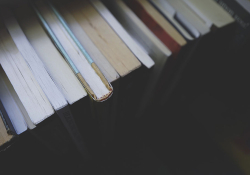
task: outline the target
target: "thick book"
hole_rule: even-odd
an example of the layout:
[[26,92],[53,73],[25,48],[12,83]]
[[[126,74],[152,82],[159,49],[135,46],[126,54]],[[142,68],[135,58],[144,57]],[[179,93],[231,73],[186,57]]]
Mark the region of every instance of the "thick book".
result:
[[55,13],[53,8],[51,8],[49,4],[41,1],[37,1],[32,6],[47,32],[48,32],[54,43],[58,48],[78,78],[81,83],[82,83],[86,90],[93,99],[97,101],[102,101],[108,99],[112,94],[112,88],[109,83],[98,68],[89,55],[76,40],[71,31],[61,18]]
[[113,101],[116,99],[116,95],[118,90],[118,86],[115,84],[118,84],[119,79],[119,75],[109,62],[88,36],[80,25],[75,18],[60,2],[54,1],[51,3],[55,4],[55,9],[56,7],[58,12],[65,21],[70,29],[83,47],[84,47],[96,64],[100,69],[103,73],[103,74],[112,85],[116,87],[113,94],[111,98],[100,104],[93,101],[92,104],[93,111],[92,114],[94,118],[100,122],[101,132],[103,136],[103,144],[105,145],[112,140],[112,131],[114,127],[114,119],[116,114],[115,109],[116,111],[116,106],[114,105],[118,102]]

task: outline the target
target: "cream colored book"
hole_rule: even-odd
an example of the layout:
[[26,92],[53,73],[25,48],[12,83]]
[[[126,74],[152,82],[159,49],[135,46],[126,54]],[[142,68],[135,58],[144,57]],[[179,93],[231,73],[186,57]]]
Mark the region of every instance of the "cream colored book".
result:
[[15,14],[22,29],[29,42],[34,49],[41,60],[45,66],[46,69],[55,83],[62,93],[66,99],[69,104],[72,104],[77,101],[87,96],[87,94],[83,87],[66,62],[49,37],[46,33],[42,26],[39,22],[31,8],[27,6],[21,6],[15,10]]
[[207,26],[211,28],[213,25],[218,28],[221,28],[225,26],[234,22],[234,19],[221,7],[214,1],[212,0],[201,1],[199,0],[183,0],[189,7],[190,8],[198,14],[205,22]]
[[147,55],[145,51],[138,46],[138,45],[131,37],[121,25],[110,12],[100,0],[92,0],[90,1],[92,4],[96,9],[102,16],[117,34],[124,42],[133,53],[141,62],[144,65],[148,68],[151,68],[154,64],[154,62],[151,57]]
[[77,1],[67,1],[64,5],[70,12],[96,46],[102,53],[107,59],[115,69],[121,77],[126,75],[135,70],[141,66],[140,62],[137,59],[124,43],[108,24],[89,2],[85,0]]
[[91,96],[91,97],[97,101],[102,101],[107,99],[112,93],[111,87],[104,83],[102,79],[101,74],[103,76],[101,72],[96,72],[92,66],[93,62],[89,62],[89,60],[80,49],[77,44],[71,36],[63,24],[53,11],[48,4],[41,1],[36,1],[36,8],[34,8],[40,19],[47,28],[47,29],[51,36],[53,33],[53,40],[60,49],[64,56],[67,60],[77,76],[82,75],[78,78],[84,85],[85,88]]
[[0,22],[0,62],[3,68],[20,99],[31,120],[35,125],[39,123],[48,117],[55,113],[50,103],[30,69],[25,60],[22,56],[11,37],[4,25]]
[[188,25],[188,23],[196,29],[198,30],[201,35],[204,35],[210,32],[210,28],[206,25],[206,21],[205,21],[198,15],[182,0],[164,0],[167,2],[174,8],[177,14],[181,14],[179,15],[179,19],[185,23],[186,21]]
[[97,65],[100,69],[109,82],[112,82],[118,79],[119,77],[118,73],[116,71],[108,61],[105,57],[98,49],[92,41],[81,27],[74,17],[68,10],[61,5],[60,1],[58,2],[54,1],[56,6],[58,9],[58,10],[64,19],[71,30],[77,38],[78,40],[81,44],[86,50]]
[[[195,30],[195,32],[189,31],[186,30],[179,22],[177,18],[176,11],[164,0],[150,0],[150,1],[164,16],[166,18],[171,22],[174,27],[176,27],[179,32],[188,40],[194,40],[194,38],[198,38],[200,33]],[[190,32],[191,34],[188,33]]]

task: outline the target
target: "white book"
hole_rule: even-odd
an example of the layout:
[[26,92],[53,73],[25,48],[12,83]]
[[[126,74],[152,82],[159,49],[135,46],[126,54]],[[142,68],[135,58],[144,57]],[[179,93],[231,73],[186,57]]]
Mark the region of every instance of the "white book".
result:
[[182,0],[164,0],[167,2],[174,8],[178,15],[178,18],[183,22],[187,24],[189,24],[199,31],[199,32],[201,35],[205,35],[210,32],[210,28],[207,26],[206,21],[205,21]]
[[2,9],[1,13],[4,19],[4,22],[15,44],[25,60],[32,72],[37,81],[50,102],[54,109],[58,110],[66,106],[67,102],[63,95],[59,90],[54,82],[51,78],[46,69],[43,63],[27,39],[25,35],[13,15],[10,11],[6,9]]
[[31,120],[35,124],[37,124],[53,114],[55,113],[49,101],[36,80],[29,67],[19,51],[18,50],[15,44],[4,25],[1,22],[0,27],[0,62],[12,85],[17,93]]
[[102,16],[117,34],[124,42],[128,47],[141,62],[143,64],[148,68],[150,68],[154,65],[154,61],[145,53],[131,37],[118,21],[115,18],[104,5],[100,0],[92,0],[90,1],[95,8]]
[[199,1],[201,0],[184,0],[185,3],[194,11],[206,22],[207,26],[211,28],[213,25],[218,28],[221,28],[235,21],[234,20],[222,7],[221,7],[213,0]]
[[67,24],[78,40],[94,61],[100,69],[103,74],[105,77],[109,82],[113,82],[119,78],[119,75],[109,62],[101,52],[92,41],[80,25],[76,20],[72,14],[65,8],[62,5],[58,4],[57,4],[60,12]]
[[[173,8],[173,7],[168,4],[165,0],[150,0],[151,3],[167,18],[187,40],[194,40],[194,37],[197,38],[201,35],[199,33],[194,27],[193,29],[191,25],[185,25],[186,28],[189,28],[189,31],[193,36],[190,35],[185,28],[183,28],[181,24],[178,21],[178,16],[176,12]],[[187,27],[188,26],[190,27]]]
[[36,1],[36,4],[40,12],[59,41],[79,71],[98,99],[100,99],[110,93],[109,92],[109,91],[95,71],[88,62],[87,60],[73,40],[68,33],[59,20],[53,12],[49,7],[49,6],[41,1]]
[[153,91],[154,91],[159,79],[165,65],[168,59],[172,54],[170,50],[154,35],[134,13],[130,10],[122,0],[114,0],[109,2],[107,1],[104,3],[113,14],[120,23],[127,31],[133,39],[139,43],[148,53],[150,57],[154,60],[155,64],[153,68],[151,69],[150,74],[148,78],[148,83],[145,89],[144,88],[144,93],[139,106],[138,107],[138,111],[136,115],[137,117],[141,117],[146,108],[154,94]]
[[27,125],[24,119],[24,117],[22,113],[14,99],[10,91],[5,83],[4,79],[8,81],[7,79],[8,79],[1,66],[0,68],[0,98],[5,109],[15,130],[18,135],[22,133],[27,130]]
[[23,104],[17,94],[10,81],[6,75],[4,71],[1,66],[1,75],[3,75],[2,77],[5,84],[12,96],[20,110],[23,116],[28,128],[30,129],[34,129],[36,127],[33,122],[32,122],[30,117]]
[[29,42],[34,49],[41,60],[45,66],[46,69],[49,74],[70,105],[88,95],[87,94],[83,87],[60,53],[54,45],[46,33],[36,17],[34,12],[26,6],[27,7],[22,7],[18,8],[15,12],[19,23],[23,31]]

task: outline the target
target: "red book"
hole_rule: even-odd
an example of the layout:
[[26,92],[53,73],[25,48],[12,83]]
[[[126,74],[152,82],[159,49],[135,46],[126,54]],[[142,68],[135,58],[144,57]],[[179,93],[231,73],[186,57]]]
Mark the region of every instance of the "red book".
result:
[[181,48],[181,45],[174,40],[171,35],[168,34],[153,18],[140,3],[136,0],[124,0],[124,1],[126,4],[136,15],[154,34],[168,47],[173,54],[173,57],[176,58]]

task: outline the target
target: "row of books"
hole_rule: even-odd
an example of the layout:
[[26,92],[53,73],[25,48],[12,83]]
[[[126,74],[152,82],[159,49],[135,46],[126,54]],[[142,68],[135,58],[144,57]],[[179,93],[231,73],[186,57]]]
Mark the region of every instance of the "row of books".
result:
[[[113,137],[115,121],[120,118],[142,117],[147,111],[156,109],[160,104],[164,104],[181,77],[184,68],[190,61],[199,59],[208,60],[216,53],[222,52],[219,46],[226,42],[229,36],[235,20],[218,4],[212,0],[203,1],[195,0],[78,0],[71,1],[67,0],[56,0],[46,1],[39,0],[27,2],[23,1],[18,4],[6,5],[1,7],[0,35],[0,98],[1,102],[0,145],[6,146],[19,135],[28,130],[41,140],[51,137],[54,130],[46,128],[46,137],[42,136],[44,120],[54,115],[59,120],[67,131],[78,150],[84,157],[88,157],[87,147],[82,135],[82,126],[81,119],[91,116],[97,121],[100,131],[103,145],[108,144]],[[54,143],[49,145],[56,150],[57,139],[47,139]]]

